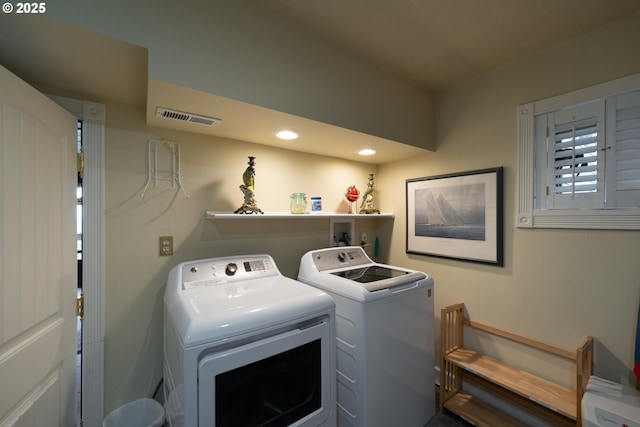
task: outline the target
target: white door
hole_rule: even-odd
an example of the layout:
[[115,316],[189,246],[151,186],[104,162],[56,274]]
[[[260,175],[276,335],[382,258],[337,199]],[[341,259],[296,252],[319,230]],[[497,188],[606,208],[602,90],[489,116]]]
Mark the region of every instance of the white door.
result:
[[0,65],[0,426],[75,426],[75,328],[76,250],[75,246],[76,118]]

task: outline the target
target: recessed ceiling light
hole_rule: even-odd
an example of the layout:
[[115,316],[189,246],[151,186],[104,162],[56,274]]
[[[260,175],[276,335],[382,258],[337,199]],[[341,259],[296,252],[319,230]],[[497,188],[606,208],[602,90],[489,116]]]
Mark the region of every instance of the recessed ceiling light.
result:
[[299,137],[298,133],[292,130],[281,130],[276,132],[276,136],[281,139],[287,140],[291,140],[295,139]]
[[375,154],[376,152],[375,150],[367,148],[368,149],[363,149],[358,152],[359,155],[365,156],[369,156]]

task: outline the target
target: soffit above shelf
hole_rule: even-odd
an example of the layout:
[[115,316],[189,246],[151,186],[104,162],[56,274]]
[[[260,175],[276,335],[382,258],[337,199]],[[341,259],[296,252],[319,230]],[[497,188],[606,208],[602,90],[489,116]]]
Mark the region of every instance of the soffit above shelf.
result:
[[[426,154],[429,150],[366,134],[235,100],[154,79],[149,79],[147,107],[147,123],[152,126],[202,134],[265,145],[283,149],[371,164],[382,164]],[[155,114],[158,107],[220,119],[216,126],[206,126],[201,124],[169,119]],[[301,135],[297,140],[285,141],[276,138],[275,132],[283,128],[296,130]],[[356,153],[363,148],[370,148],[376,150],[376,154],[371,156],[361,156]]]

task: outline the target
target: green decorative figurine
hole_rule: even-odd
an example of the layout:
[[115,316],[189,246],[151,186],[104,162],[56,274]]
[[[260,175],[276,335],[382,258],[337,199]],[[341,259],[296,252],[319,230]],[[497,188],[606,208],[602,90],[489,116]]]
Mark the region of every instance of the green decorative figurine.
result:
[[368,183],[367,188],[362,198],[362,202],[359,213],[362,214],[380,214],[380,211],[374,208],[373,199],[373,193],[375,188],[374,177],[374,173],[369,174],[369,179]]
[[243,174],[243,183],[240,188],[244,195],[244,204],[233,213],[238,214],[250,214],[257,213],[264,214],[257,206],[257,203],[254,196],[255,170],[255,163],[254,161],[255,157],[249,156],[248,166]]

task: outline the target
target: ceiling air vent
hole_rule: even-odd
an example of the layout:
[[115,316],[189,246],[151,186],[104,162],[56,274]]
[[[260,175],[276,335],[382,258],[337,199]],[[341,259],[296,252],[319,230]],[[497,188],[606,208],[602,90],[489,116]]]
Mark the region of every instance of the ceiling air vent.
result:
[[189,113],[184,112],[165,108],[161,107],[156,107],[156,116],[190,123],[194,123],[212,127],[216,126],[220,123],[221,119]]

